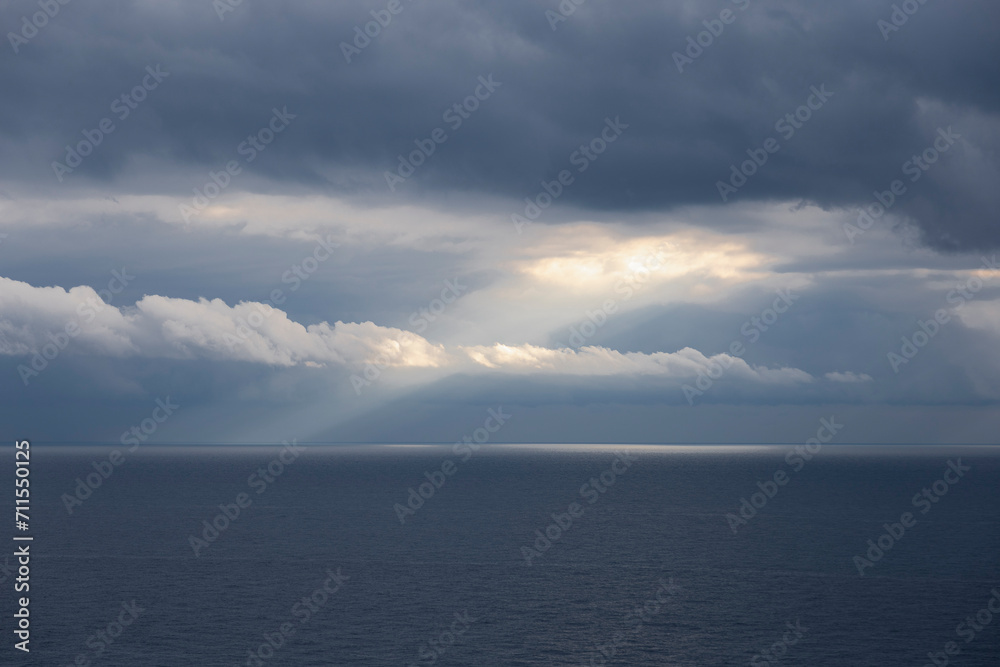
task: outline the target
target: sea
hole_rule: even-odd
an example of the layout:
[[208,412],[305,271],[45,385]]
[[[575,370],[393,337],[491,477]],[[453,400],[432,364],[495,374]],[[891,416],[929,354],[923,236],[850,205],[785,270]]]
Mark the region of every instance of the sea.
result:
[[[29,522],[24,530],[7,520],[0,536],[10,545],[0,562],[3,613],[0,665],[171,667],[306,666],[748,665],[997,667],[1000,658],[1000,446],[829,446],[461,445],[312,445],[293,443],[270,446],[31,446]],[[14,519],[14,450],[4,446],[1,509]],[[28,597],[28,652],[17,649],[20,597]],[[29,545],[28,576],[19,576],[17,550]],[[20,577],[29,591],[14,592]]]

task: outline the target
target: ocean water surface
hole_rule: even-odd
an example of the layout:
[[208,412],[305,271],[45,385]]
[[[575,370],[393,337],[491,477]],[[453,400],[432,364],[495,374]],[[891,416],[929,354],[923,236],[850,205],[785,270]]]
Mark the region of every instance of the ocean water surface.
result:
[[[971,667],[1000,666],[1000,604],[1000,447],[826,446],[814,454],[787,446],[484,446],[477,450],[419,445],[264,447],[114,447],[32,445],[31,654],[14,655],[14,664],[233,667],[239,665],[838,665],[865,666],[947,664]],[[4,635],[13,644],[9,612]],[[124,460],[107,463],[116,448]]]

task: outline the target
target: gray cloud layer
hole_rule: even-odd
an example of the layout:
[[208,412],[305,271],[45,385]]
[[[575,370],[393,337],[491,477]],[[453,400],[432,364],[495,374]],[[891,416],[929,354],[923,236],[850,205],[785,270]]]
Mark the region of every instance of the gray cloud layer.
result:
[[[0,173],[19,188],[50,187],[56,182],[50,163],[107,116],[116,127],[63,185],[70,188],[95,180],[115,183],[112,189],[186,195],[237,154],[242,141],[268,124],[272,108],[287,108],[297,119],[245,169],[275,185],[244,179],[238,187],[295,187],[375,201],[438,198],[446,192],[493,195],[515,202],[540,191],[540,181],[571,167],[570,154],[600,134],[606,117],[620,117],[629,129],[570,186],[562,201],[606,215],[623,210],[665,210],[694,203],[722,203],[716,184],[771,136],[781,147],[729,200],[807,200],[825,207],[861,207],[898,177],[909,186],[891,212],[918,223],[928,244],[949,250],[1000,246],[996,223],[1000,98],[996,25],[1000,24],[1000,6],[990,2],[926,3],[886,40],[876,21],[891,19],[891,3],[744,0],[718,3],[675,2],[585,3],[553,30],[545,13],[551,3],[410,2],[347,64],[341,46],[386,3],[242,3],[220,21],[211,3],[118,2],[95,8],[68,4],[30,41],[0,55],[0,143],[6,156]],[[394,194],[387,189],[383,173],[440,126],[449,138]],[[907,180],[902,164],[933,144],[937,129],[950,127],[962,138],[914,183]],[[146,65],[161,65],[169,74],[126,119],[111,111],[111,102],[143,81]],[[453,131],[441,114],[474,92],[480,76],[492,74],[502,85]],[[774,124],[809,100],[811,86],[823,86],[833,94],[792,137]],[[726,9],[733,22],[711,24],[720,34],[679,72],[674,56]],[[16,30],[22,16],[38,10],[34,2],[12,2],[2,11],[5,29]]]
[[[995,213],[1000,200],[999,6],[995,2],[758,0],[587,2],[559,19],[557,1],[402,0],[397,15],[382,14],[389,2],[242,2],[220,16],[210,0],[62,4],[36,33],[22,26],[40,11],[38,0],[14,0],[0,10],[0,376],[0,418],[41,439],[111,439],[147,414],[155,398],[169,395],[185,407],[155,437],[167,440],[454,440],[491,405],[517,411],[503,440],[802,441],[820,416],[849,415],[851,440],[995,440],[1000,371],[995,352],[1000,333],[1000,273],[982,270],[980,255],[1000,245]],[[904,365],[893,369],[888,359],[943,307],[952,319]],[[798,301],[756,342],[743,329],[773,303],[777,289],[795,289]],[[545,180],[558,201],[521,235],[509,223]],[[81,329],[26,387],[22,370],[73,322]],[[633,299],[615,287],[660,251],[668,256]],[[732,361],[731,369],[690,406],[682,389],[705,375],[713,362]],[[616,312],[578,344],[570,336],[611,298]],[[287,297],[259,327],[242,325],[277,287]],[[306,280],[291,274],[312,257],[319,238],[337,243]],[[449,280],[462,282],[461,294],[432,320],[424,318]],[[435,152],[388,186],[402,156],[431,144]],[[887,217],[857,218],[899,180]],[[372,10],[387,23],[371,41],[343,51],[372,20]],[[134,275],[108,305],[98,295],[115,273]],[[387,354],[391,361],[358,393],[355,378]],[[983,288],[957,302],[950,297],[976,275]],[[78,165],[65,147],[97,143]],[[734,340],[747,344],[740,360],[727,356]]]

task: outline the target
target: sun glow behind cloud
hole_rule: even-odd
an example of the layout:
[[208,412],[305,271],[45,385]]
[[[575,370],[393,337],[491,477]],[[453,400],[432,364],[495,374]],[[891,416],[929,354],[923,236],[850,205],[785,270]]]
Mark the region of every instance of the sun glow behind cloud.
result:
[[768,267],[775,259],[750,248],[748,244],[733,240],[720,234],[686,231],[654,236],[621,239],[610,236],[605,228],[582,224],[551,232],[558,238],[542,244],[526,258],[517,262],[517,270],[531,281],[576,293],[592,293],[605,291],[620,281],[655,284],[684,283],[703,291],[764,278],[769,274]]

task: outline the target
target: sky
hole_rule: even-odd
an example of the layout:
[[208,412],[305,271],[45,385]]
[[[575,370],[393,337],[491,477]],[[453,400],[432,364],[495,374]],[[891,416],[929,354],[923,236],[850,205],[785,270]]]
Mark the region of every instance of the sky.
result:
[[1000,406],[1000,232],[995,214],[1000,203],[1000,5],[990,2],[720,0],[701,2],[383,0],[351,3],[124,0],[99,4],[14,0],[0,12],[0,376],[0,420],[8,434],[41,442],[119,442],[130,435],[145,443],[408,442],[675,443],[799,443],[816,436],[824,418],[837,420],[835,442],[995,443]]

